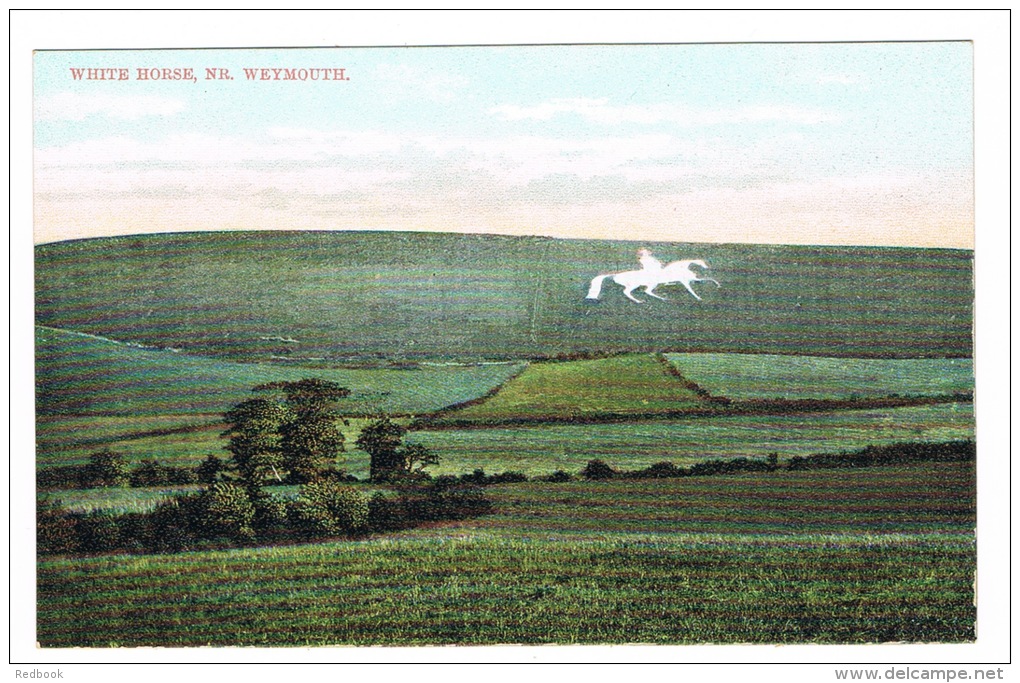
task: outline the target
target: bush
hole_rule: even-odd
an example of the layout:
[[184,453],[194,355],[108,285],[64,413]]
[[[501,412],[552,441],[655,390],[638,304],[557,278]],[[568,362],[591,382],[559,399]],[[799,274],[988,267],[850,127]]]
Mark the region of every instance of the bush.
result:
[[404,498],[404,507],[408,520],[415,523],[448,520],[461,520],[490,513],[494,509],[491,502],[480,490],[469,488],[438,489],[433,487],[427,490],[424,495]]
[[486,484],[491,484],[519,483],[528,481],[527,476],[520,472],[506,471],[506,472],[495,474],[487,478]]
[[195,483],[198,479],[197,475],[192,469],[164,466],[153,459],[145,460],[131,472],[129,479],[131,487],[146,487],[175,485]]
[[554,483],[559,483],[568,482],[573,480],[573,476],[561,469],[560,469],[543,478],[543,481]]
[[974,461],[976,457],[976,444],[971,440],[939,443],[922,442],[916,443],[912,442],[892,444],[885,446],[869,446],[861,450],[849,453],[845,452],[837,454],[816,454],[804,457],[795,455],[786,463],[789,470],[814,469],[868,467],[872,466],[904,464],[919,462],[963,462]]
[[120,546],[124,549],[131,552],[141,552],[149,547],[149,539],[151,535],[150,524],[150,513],[129,513],[116,517],[120,533]]
[[271,495],[258,486],[249,485],[247,491],[254,508],[254,515],[252,526],[257,533],[268,533],[282,529],[287,526],[287,508],[285,502]]
[[241,540],[248,540],[254,537],[255,508],[246,489],[237,484],[226,482],[218,482],[199,494],[195,507],[196,516],[190,520],[192,528],[203,538],[211,538],[226,536]]
[[616,476],[617,472],[611,467],[600,460],[596,459],[589,461],[584,469],[581,473],[581,476],[589,480],[606,480],[611,479]]
[[391,500],[378,491],[369,499],[368,528],[372,531],[392,531],[406,528],[411,526],[402,499]]
[[225,471],[226,467],[223,461],[215,455],[211,454],[199,464],[195,470],[196,476],[199,482],[206,484],[212,484],[216,482],[220,473]]
[[297,500],[289,506],[288,514],[295,527],[307,533],[315,535],[324,535],[342,533],[356,533],[365,529],[368,521],[369,511],[369,501],[365,495],[348,486],[327,479],[312,481],[302,486]]
[[639,470],[634,474],[639,478],[675,478],[683,476],[688,473],[670,462],[664,461],[655,464],[643,470]]
[[72,552],[77,549],[77,538],[74,518],[67,514],[59,501],[51,501],[44,498],[37,501],[36,507],[37,553],[63,553]]
[[38,470],[36,477],[37,489],[44,490],[86,488],[90,486],[88,465],[70,465],[64,466],[49,467]]
[[195,535],[191,530],[198,515],[198,495],[177,497],[161,503],[148,515],[148,527],[145,531],[144,542],[146,548],[154,552],[177,552],[190,549],[195,543]]
[[120,543],[120,532],[117,521],[109,512],[95,512],[78,516],[75,525],[78,549],[83,552],[103,552],[118,548]]
[[83,488],[102,486],[118,487],[125,486],[129,483],[128,472],[123,456],[108,449],[90,455],[89,462],[84,472],[85,480]]

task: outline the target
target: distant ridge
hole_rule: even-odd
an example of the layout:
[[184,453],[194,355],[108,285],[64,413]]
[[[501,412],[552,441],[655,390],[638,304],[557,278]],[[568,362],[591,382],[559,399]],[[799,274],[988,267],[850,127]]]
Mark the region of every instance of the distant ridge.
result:
[[[252,231],[160,234],[102,238],[45,244],[36,246],[36,321],[42,325],[92,334],[119,341],[242,360],[266,360],[273,356],[335,360],[520,359],[589,352],[708,351],[877,357],[970,356],[973,300],[971,250],[889,247],[823,247],[722,244],[651,243],[449,233]],[[659,288],[670,301],[633,304],[609,286],[597,305],[583,299],[593,276],[637,267],[636,246],[648,246],[662,259],[702,258],[722,287],[706,287],[699,303],[680,289]]]

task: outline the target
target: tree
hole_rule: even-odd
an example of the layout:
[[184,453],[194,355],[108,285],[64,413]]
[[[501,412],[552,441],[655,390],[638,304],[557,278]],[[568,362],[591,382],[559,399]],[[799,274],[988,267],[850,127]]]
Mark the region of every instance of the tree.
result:
[[126,486],[129,482],[128,470],[123,456],[108,449],[105,449],[90,455],[88,464],[85,469],[85,487],[102,486]]
[[258,483],[270,475],[280,480],[279,469],[283,467],[283,459],[280,430],[292,419],[292,413],[278,403],[260,398],[245,401],[237,405],[224,415],[224,421],[231,426],[222,434],[231,438],[226,448],[232,455],[233,465],[246,482]]
[[315,378],[296,381],[282,381],[255,386],[254,391],[278,391],[283,393],[289,417],[277,428],[280,438],[279,445],[284,467],[290,471],[290,480],[300,483],[312,481],[344,451],[345,439],[336,422],[344,420],[335,409],[335,402],[349,396],[351,391],[334,382]]
[[421,444],[407,444],[400,450],[406,471],[410,474],[422,473],[425,467],[439,463],[439,456],[432,450]]
[[290,421],[281,427],[281,446],[285,466],[290,472],[290,480],[299,483],[309,482],[317,478],[320,472],[332,464],[344,449],[345,439],[333,419],[321,417],[308,416]]
[[212,484],[216,482],[220,472],[225,469],[223,462],[213,454],[209,454],[205,460],[196,468],[196,472],[198,479],[201,483]]
[[394,423],[387,417],[382,417],[365,428],[356,442],[357,447],[370,454],[370,479],[377,481],[389,479],[397,476],[420,475],[426,466],[438,464],[439,456],[422,444],[403,444],[403,439],[408,429]]
[[403,437],[406,433],[407,429],[394,423],[387,417],[382,417],[363,429],[356,442],[356,446],[370,455],[370,478],[375,481],[384,480],[404,470],[402,454],[400,452]]
[[298,419],[310,415],[319,416],[332,415],[339,419],[339,415],[333,410],[335,402],[350,395],[350,390],[334,382],[317,378],[309,378],[296,381],[284,381],[268,383],[254,387],[253,391],[279,391],[284,394],[287,405],[295,414]]

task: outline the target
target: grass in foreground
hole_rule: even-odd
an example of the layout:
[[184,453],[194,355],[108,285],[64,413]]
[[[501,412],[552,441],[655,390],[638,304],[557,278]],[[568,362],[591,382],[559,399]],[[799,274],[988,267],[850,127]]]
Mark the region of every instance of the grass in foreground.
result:
[[359,541],[158,556],[124,556],[42,561],[38,573],[38,640],[45,647],[389,644],[808,642],[960,642],[974,639],[973,467],[965,462],[854,470],[826,470],[676,480],[514,484],[490,489],[500,509],[490,517]]

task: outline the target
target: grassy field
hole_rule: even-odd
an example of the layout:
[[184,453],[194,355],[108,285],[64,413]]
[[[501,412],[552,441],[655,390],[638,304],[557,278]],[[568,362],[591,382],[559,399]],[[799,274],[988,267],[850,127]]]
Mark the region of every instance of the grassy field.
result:
[[[342,358],[519,357],[587,350],[624,351],[700,351],[896,357],[971,355],[972,251],[930,249],[643,243],[435,233],[267,232],[165,234],[62,242],[36,246],[36,316],[38,324],[193,353],[255,359],[282,356],[294,358]],[[647,245],[665,260],[703,258],[722,288],[706,287],[699,303],[677,286],[661,289],[671,301],[636,305],[623,297],[618,287],[608,285],[599,304],[584,301],[589,282],[596,274],[636,269],[636,249]]]
[[973,360],[969,358],[921,359],[887,359],[831,358],[804,356],[783,356],[763,354],[734,354],[699,353],[695,354],[666,354],[668,358],[684,376],[714,394],[737,400],[778,398],[795,399],[843,399],[851,397],[878,397],[892,395],[937,395],[972,392],[974,388]]
[[251,396],[251,387],[262,383],[294,380],[313,376],[337,382],[353,391],[341,408],[350,414],[375,414],[381,412],[408,414],[429,412],[481,396],[521,369],[521,364],[449,365],[424,365],[411,369],[356,369],[241,363],[198,357],[156,349],[142,349],[66,331],[36,327],[37,406],[39,414],[111,414],[139,416],[218,413]]
[[[224,460],[230,456],[224,449],[228,441],[220,435],[226,427],[219,416],[201,416],[203,421],[188,420],[189,416],[175,416],[176,420],[143,417],[136,422],[131,418],[122,416],[89,418],[54,416],[41,421],[37,426],[40,435],[36,455],[36,468],[66,465],[78,465],[86,463],[92,453],[107,447],[122,455],[129,465],[145,459],[154,459],[165,465],[182,466],[196,466],[211,453]],[[359,476],[368,475],[368,455],[353,446],[362,428],[371,422],[372,418],[350,418],[340,428],[345,437],[345,456],[353,473]],[[149,434],[139,431],[157,424],[175,425]],[[81,434],[92,434],[92,424],[97,424],[97,433],[103,436],[83,438]]]
[[[575,475],[595,457],[624,470],[667,461],[686,466],[709,458],[837,452],[902,441],[940,441],[974,438],[973,403],[775,415],[662,416],[680,407],[716,408],[655,356],[664,351],[683,376],[728,399],[873,397],[973,391],[971,343],[973,253],[961,250],[661,244],[450,234],[263,232],[116,237],[36,246],[37,467],[84,463],[95,450],[110,447],[132,464],[149,457],[167,465],[196,465],[210,453],[226,458],[220,415],[260,383],[315,376],[353,390],[339,408],[346,415],[401,414],[404,421],[457,405],[448,413],[477,423],[471,428],[423,429],[409,433],[406,441],[426,444],[442,458],[431,474],[518,471],[535,477],[563,469]],[[43,647],[505,643],[601,643],[970,641],[974,638],[974,484],[971,464],[942,464],[659,480],[515,484],[486,488],[498,507],[494,515],[361,540],[173,555],[43,558],[38,563],[38,639]],[[592,276],[635,268],[637,246],[650,246],[662,259],[704,258],[722,287],[706,287],[700,303],[678,288],[659,288],[671,301],[633,304],[610,284],[597,304],[583,299]],[[51,495],[75,510],[143,511],[187,487],[61,491]],[[348,472],[367,478],[368,455],[352,447],[365,417],[346,426]],[[536,359],[580,352],[620,355],[568,363]],[[474,427],[515,420],[554,419],[556,424]],[[610,415],[627,423],[579,424]]]
[[763,457],[774,451],[782,457],[848,450],[903,441],[943,441],[974,438],[973,404],[964,403],[889,409],[774,416],[721,416],[606,424],[559,424],[499,428],[417,431],[408,436],[408,441],[423,443],[440,454],[442,462],[430,472],[458,474],[480,467],[491,473],[507,470],[520,471],[532,476],[548,474],[560,468],[575,474],[591,459],[601,459],[617,468],[636,469],[666,460],[681,467],[712,457]]
[[[428,468],[434,474],[461,474],[481,467],[490,473],[512,470],[538,477],[561,469],[576,474],[589,459],[597,458],[626,469],[645,467],[666,460],[685,466],[710,457],[763,457],[773,451],[784,457],[822,452],[834,452],[910,440],[943,441],[974,438],[973,404],[962,403],[878,410],[844,411],[806,415],[762,416],[742,415],[583,425],[569,423],[515,427],[428,430],[411,432],[406,440],[426,445],[440,455],[440,465]],[[197,424],[194,430],[133,438],[118,438],[117,429],[123,434],[174,423],[147,417],[136,424],[129,418],[47,418],[38,425],[40,437],[36,458],[36,467],[84,464],[92,453],[106,446],[123,455],[130,464],[151,457],[166,465],[196,466],[209,454],[227,458],[221,425],[208,415],[209,422]],[[368,476],[368,455],[352,446],[367,420],[353,419],[343,430],[348,446],[344,461],[349,472],[361,478]],[[90,434],[94,424],[104,439],[82,443],[81,433]]]
[[653,354],[635,354],[601,359],[534,363],[504,385],[493,395],[480,402],[444,413],[453,420],[489,421],[560,419],[584,418],[592,416],[665,413],[687,407],[704,406],[706,401],[667,372]]
[[953,463],[856,470],[829,470],[654,481],[509,485],[491,488],[499,507],[493,516],[361,541],[155,556],[128,556],[42,560],[38,572],[38,639],[43,647],[389,644],[800,642],[960,642],[974,639],[973,466]]

